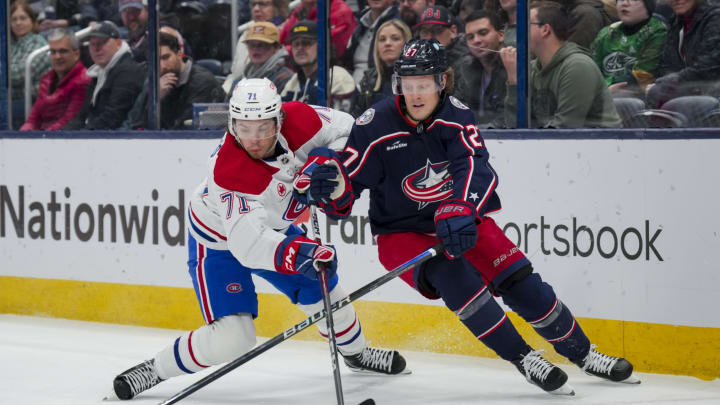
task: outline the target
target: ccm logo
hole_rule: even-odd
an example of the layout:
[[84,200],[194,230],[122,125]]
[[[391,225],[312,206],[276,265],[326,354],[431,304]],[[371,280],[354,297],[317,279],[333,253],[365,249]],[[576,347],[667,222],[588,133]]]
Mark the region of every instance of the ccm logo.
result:
[[237,283],[232,283],[226,286],[226,288],[227,292],[232,293],[237,293],[242,291],[243,290],[241,284]]

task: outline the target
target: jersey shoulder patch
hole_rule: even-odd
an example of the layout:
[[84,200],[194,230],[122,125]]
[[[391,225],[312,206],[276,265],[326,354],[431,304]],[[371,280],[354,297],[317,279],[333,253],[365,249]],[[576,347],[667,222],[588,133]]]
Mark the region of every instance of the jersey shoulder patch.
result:
[[365,125],[369,123],[373,120],[375,113],[375,109],[373,108],[369,108],[361,115],[355,121],[356,125]]
[[459,100],[453,96],[449,96],[449,98],[452,104],[456,107],[460,109],[467,110],[470,108],[466,106],[466,105]]
[[317,112],[310,105],[296,101],[283,103],[282,109],[286,115],[282,124],[281,133],[286,140],[291,151],[295,152],[317,134],[322,128],[322,121]]
[[236,142],[234,137],[227,132],[224,141],[219,150],[213,173],[215,183],[225,189],[249,194],[258,195],[262,193],[267,187],[271,181],[273,176],[278,170],[262,161],[252,159]]

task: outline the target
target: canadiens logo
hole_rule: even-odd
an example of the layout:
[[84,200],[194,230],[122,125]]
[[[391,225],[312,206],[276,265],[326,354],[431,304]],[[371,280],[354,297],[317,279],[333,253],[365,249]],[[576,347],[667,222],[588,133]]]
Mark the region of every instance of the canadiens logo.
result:
[[284,183],[278,183],[277,188],[278,195],[281,197],[283,197],[285,196],[287,192],[287,188]]
[[375,111],[373,108],[369,108],[371,109],[366,110],[361,116],[356,119],[356,125],[365,125],[371,122],[374,117]]
[[230,293],[238,293],[242,291],[243,291],[242,286],[241,284],[237,283],[231,283],[226,286],[226,291]]
[[428,160],[424,167],[405,177],[402,182],[402,188],[405,195],[409,198],[419,203],[418,211],[422,209],[430,203],[443,200],[449,197],[453,192],[453,182],[450,173],[448,172],[449,162],[432,163]]

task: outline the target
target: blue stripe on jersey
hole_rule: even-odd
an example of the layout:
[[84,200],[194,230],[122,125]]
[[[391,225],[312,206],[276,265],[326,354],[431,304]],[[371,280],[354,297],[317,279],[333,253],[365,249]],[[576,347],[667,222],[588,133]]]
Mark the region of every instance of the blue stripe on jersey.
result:
[[349,340],[347,342],[341,343],[337,343],[337,346],[342,346],[350,344],[356,340],[360,335],[362,333],[362,329],[361,324],[360,326],[357,333]]
[[199,229],[194,223],[191,215],[188,215],[190,224],[192,228],[198,235],[202,237],[208,241],[217,243],[217,240],[211,237],[204,232]]
[[180,357],[179,350],[179,345],[180,337],[175,340],[174,345],[174,355],[176,362],[176,363],[180,369],[184,372],[188,374],[193,374],[193,372],[186,368],[183,364]]

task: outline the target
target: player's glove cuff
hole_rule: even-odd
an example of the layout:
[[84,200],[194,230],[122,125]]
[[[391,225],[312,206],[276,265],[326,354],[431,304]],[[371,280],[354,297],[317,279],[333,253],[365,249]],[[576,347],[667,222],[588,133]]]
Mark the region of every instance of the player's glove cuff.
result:
[[477,231],[476,226],[477,212],[475,206],[467,201],[459,200],[444,200],[436,210],[434,218],[437,238],[445,247],[445,253],[449,258],[453,259],[461,255],[468,250],[475,246],[477,239]]

